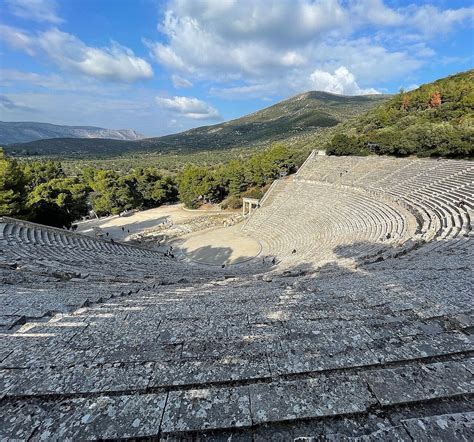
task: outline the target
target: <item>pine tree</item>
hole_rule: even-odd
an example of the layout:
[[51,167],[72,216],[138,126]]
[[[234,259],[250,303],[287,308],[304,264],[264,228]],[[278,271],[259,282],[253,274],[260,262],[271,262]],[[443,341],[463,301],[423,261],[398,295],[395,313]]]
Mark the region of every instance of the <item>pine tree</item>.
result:
[[22,168],[15,160],[8,158],[3,149],[4,148],[0,148],[0,216],[10,216],[14,217],[23,215],[24,209],[24,202],[26,193],[25,188],[26,181],[24,172]]

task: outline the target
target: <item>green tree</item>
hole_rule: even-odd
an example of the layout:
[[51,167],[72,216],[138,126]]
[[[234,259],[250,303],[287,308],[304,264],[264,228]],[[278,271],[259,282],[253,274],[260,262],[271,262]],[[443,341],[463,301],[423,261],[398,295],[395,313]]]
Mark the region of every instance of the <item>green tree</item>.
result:
[[134,185],[133,179],[125,177],[120,177],[115,171],[99,169],[95,173],[91,185],[93,192],[90,198],[93,210],[100,216],[103,215],[117,214],[124,210],[129,210],[138,207],[137,197]]
[[148,208],[157,207],[167,202],[175,201],[177,197],[177,192],[176,185],[173,179],[169,176],[165,177],[160,174],[156,169],[152,168],[146,169],[138,169],[133,175],[136,181],[136,189],[140,196],[142,208]]
[[263,155],[254,155],[246,162],[245,169],[246,173],[247,181],[250,185],[259,186],[264,186],[266,182],[266,178],[263,165],[262,164]]
[[264,152],[263,155],[262,161],[265,178],[267,183],[280,176],[293,172],[295,169],[295,164],[294,153],[286,146],[280,143],[276,143],[269,149]]
[[[327,155],[366,155],[369,153],[367,148],[365,147],[364,142],[361,138],[355,137],[350,137],[344,134],[339,133],[334,136],[326,150]],[[369,140],[373,143],[377,144],[378,143],[374,140],[375,141]]]
[[219,182],[207,168],[192,165],[188,165],[178,176],[178,191],[180,200],[188,207],[192,208],[196,208],[203,203],[208,201],[213,202],[218,201],[221,193]]
[[23,170],[16,160],[11,159],[7,156],[2,148],[0,148],[0,216],[13,216],[11,217],[22,216],[24,213],[24,202],[26,195],[26,178]]
[[29,219],[39,223],[59,227],[65,226],[69,227],[73,221],[78,219],[88,213],[87,198],[89,189],[76,178],[55,178],[44,183],[40,184],[30,191],[27,198],[27,206],[30,214]]
[[239,195],[247,188],[248,184],[246,179],[245,168],[245,164],[238,160],[230,160],[227,164],[224,170],[224,175],[227,180],[227,185],[229,195]]
[[26,163],[24,170],[26,177],[28,181],[28,189],[32,189],[37,186],[41,184],[45,183],[51,180],[59,178],[65,178],[66,176],[62,168],[61,163],[49,160],[50,161],[35,161]]

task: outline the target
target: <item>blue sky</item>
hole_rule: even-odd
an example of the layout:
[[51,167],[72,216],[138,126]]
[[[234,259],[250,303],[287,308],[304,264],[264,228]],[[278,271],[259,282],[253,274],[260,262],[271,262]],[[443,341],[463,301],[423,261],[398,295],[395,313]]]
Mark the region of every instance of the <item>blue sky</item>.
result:
[[397,92],[401,87],[408,89],[447,75],[472,68],[474,59],[474,9],[472,1],[289,0],[0,0],[0,119],[6,121],[38,121],[59,124],[102,126],[112,128],[132,128],[148,136],[161,135],[235,118],[306,90],[322,90],[349,95]]

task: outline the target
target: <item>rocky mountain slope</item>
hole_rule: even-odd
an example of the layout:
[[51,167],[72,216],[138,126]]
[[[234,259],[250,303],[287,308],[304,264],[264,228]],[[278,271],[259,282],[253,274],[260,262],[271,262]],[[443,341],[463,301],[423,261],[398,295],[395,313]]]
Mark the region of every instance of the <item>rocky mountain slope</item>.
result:
[[144,138],[142,134],[130,129],[107,129],[99,127],[85,126],[67,126],[44,123],[32,122],[4,122],[0,121],[0,145],[16,143],[23,143],[45,139],[58,138],[74,138],[87,139],[94,138],[120,140],[138,140]]
[[289,144],[301,141],[305,137],[318,135],[356,115],[362,113],[386,100],[388,96],[379,95],[361,96],[344,96],[322,92],[310,91],[293,97],[259,111],[240,118],[216,125],[200,127],[176,134],[154,138],[150,138],[134,141],[58,138],[8,146],[7,151],[19,154],[40,154],[59,155],[82,154],[116,154],[133,151],[189,152],[200,150],[213,150],[271,144],[276,141],[284,141]]

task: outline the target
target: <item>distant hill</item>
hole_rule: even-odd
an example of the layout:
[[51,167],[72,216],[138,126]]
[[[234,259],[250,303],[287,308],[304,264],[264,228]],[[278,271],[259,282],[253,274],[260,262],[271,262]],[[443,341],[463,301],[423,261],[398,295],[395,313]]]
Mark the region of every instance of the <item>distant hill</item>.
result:
[[56,138],[83,138],[87,139],[94,138],[120,140],[138,140],[144,138],[142,134],[130,129],[119,129],[119,130],[88,126],[68,126],[34,122],[4,122],[0,121],[0,145],[16,143],[25,143],[38,140]]
[[389,96],[379,95],[357,96],[344,96],[322,92],[313,91],[297,95],[267,108],[240,118],[216,125],[200,127],[176,134],[161,137],[130,141],[62,138],[8,145],[7,150],[19,154],[46,154],[50,155],[91,154],[110,155],[133,151],[186,152],[266,145],[276,141],[284,141],[289,144],[297,143],[309,136],[313,136],[322,133],[344,121],[369,109],[386,100]]
[[314,133],[335,126],[353,116],[361,113],[381,102],[386,100],[387,96],[378,95],[360,96],[343,96],[324,92],[312,91],[298,95],[256,112],[243,117],[220,124],[192,129],[185,132],[156,139],[164,146],[185,148],[222,148],[248,146],[304,137],[307,133]]
[[361,115],[342,124],[328,145],[327,153],[339,155],[377,153],[403,156],[410,155],[427,156],[470,157],[474,156],[474,69],[435,81],[408,92],[402,91],[385,102]]

